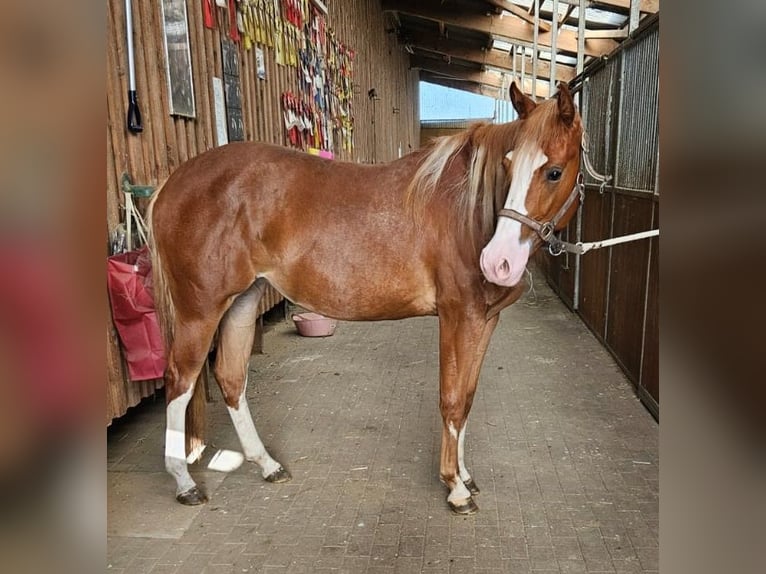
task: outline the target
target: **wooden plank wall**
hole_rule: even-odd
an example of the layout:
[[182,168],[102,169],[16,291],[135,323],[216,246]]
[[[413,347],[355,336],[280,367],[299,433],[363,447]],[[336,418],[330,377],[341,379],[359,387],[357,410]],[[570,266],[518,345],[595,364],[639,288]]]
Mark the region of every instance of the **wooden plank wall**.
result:
[[[127,172],[135,184],[158,185],[184,160],[216,146],[212,77],[222,77],[221,40],[229,35],[227,10],[216,8],[216,29],[203,27],[203,0],[187,0],[187,8],[196,113],[195,120],[171,115],[167,86],[160,1],[133,0],[133,16],[136,82],[144,129],[139,135],[129,134],[125,127],[128,75],[124,0],[108,0],[107,29],[107,228],[110,233],[121,220],[122,204],[119,182],[122,173]],[[409,69],[408,59],[391,34],[386,33],[387,23],[378,0],[328,0],[327,24],[339,40],[355,51],[353,79],[354,150],[337,150],[336,159],[363,162],[386,162],[419,146],[417,74]],[[240,43],[239,52],[245,139],[287,145],[279,96],[286,91],[299,93],[296,68],[277,65],[274,48],[259,44],[264,53],[266,80],[257,79],[255,49],[247,50]],[[131,383],[126,379],[116,335],[110,322],[107,335],[108,385],[107,423],[161,387],[162,382]],[[278,293],[272,291],[262,305],[262,311],[279,301]],[[368,99],[368,90],[375,88],[377,99]]]

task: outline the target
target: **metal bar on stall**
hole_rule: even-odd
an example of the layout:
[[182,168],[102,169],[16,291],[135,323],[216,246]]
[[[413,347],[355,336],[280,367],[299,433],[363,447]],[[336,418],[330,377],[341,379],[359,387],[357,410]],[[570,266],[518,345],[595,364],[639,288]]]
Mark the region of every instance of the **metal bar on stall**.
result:
[[[517,82],[518,78],[517,73],[517,64],[516,51],[517,45],[513,44],[510,51],[512,62],[512,73],[511,77],[513,82]],[[517,118],[517,113],[514,107],[514,119]],[[519,86],[522,91],[523,93],[523,86]]]
[[[646,328],[648,316],[648,304],[650,284],[649,280],[651,272],[652,258],[652,243],[653,239],[650,240],[647,257],[645,274],[646,280],[644,292],[644,299],[642,325],[641,349],[640,356],[640,361],[637,387],[643,386],[643,382],[644,359],[646,347]],[[653,228],[655,223],[655,210],[653,206],[652,210],[650,227]]]
[[[579,0],[578,17],[578,47],[576,69],[576,75],[582,74],[584,63],[585,31],[586,19],[586,0]],[[579,304],[581,273],[581,254],[575,254],[575,271],[573,301],[573,310],[579,310]],[[583,206],[581,202],[576,214],[576,241],[582,241],[582,216]],[[583,91],[581,90],[575,96],[582,114],[583,104]]]
[[[624,53],[620,53],[619,70],[620,77],[615,79],[615,64],[611,68],[609,78],[607,116],[605,126],[605,172],[608,173],[608,161],[610,157],[610,152],[614,147],[611,172],[613,176],[611,183],[614,187],[617,181],[616,166],[618,154],[617,143],[619,139],[619,127],[621,114],[623,77]],[[607,270],[606,299],[603,337],[607,342],[610,317],[610,299],[612,283],[613,255],[615,249],[611,247],[608,249]],[[614,237],[616,205],[616,197],[615,193],[610,193],[610,219],[609,238]],[[615,99],[615,80],[619,83],[619,94]],[[617,129],[614,129],[612,119],[616,114]]]
[[578,35],[576,72],[576,76],[582,73],[584,66],[585,39],[586,19],[586,0],[579,0],[578,19]]
[[631,0],[630,3],[629,28],[629,34],[633,33],[638,27],[640,16],[640,0]]
[[553,0],[552,5],[552,13],[551,22],[552,26],[551,31],[551,48],[550,71],[549,96],[553,96],[556,86],[556,73],[557,51],[558,19],[559,15],[558,10],[558,0]]
[[618,97],[617,98],[615,119],[616,123],[614,142],[613,167],[611,171],[612,175],[611,185],[616,186],[622,181],[622,175],[620,172],[620,159],[622,139],[623,119],[623,104],[625,97],[626,57],[626,53],[622,52],[619,56]]
[[524,91],[526,71],[526,63],[525,61],[526,51],[525,47],[520,45],[518,48],[521,53],[520,57],[521,61],[520,68],[520,86],[523,92]]
[[539,19],[539,0],[534,0],[534,7],[535,11],[534,16],[533,46],[532,61],[532,85],[531,92],[533,98],[536,98],[537,91],[536,89],[537,85],[538,67],[538,55]]
[[[511,46],[512,64],[512,74],[515,81],[517,78],[517,65],[516,50],[517,46],[515,44]],[[521,86],[522,91],[523,90],[523,86]]]

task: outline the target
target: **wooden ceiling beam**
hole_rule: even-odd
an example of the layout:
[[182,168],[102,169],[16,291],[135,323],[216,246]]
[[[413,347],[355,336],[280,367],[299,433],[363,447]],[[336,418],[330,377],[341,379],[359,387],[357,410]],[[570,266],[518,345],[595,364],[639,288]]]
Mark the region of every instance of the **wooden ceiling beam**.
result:
[[[500,91],[503,87],[503,80],[499,75],[488,72],[452,65],[428,58],[420,57],[411,57],[411,67],[455,80],[463,83],[467,82],[483,85]],[[535,96],[543,99],[547,97],[549,92],[549,83],[538,79],[536,90]],[[530,79],[526,79],[523,88],[524,92],[531,96],[532,83]],[[497,92],[493,97],[503,99],[509,95],[502,95]],[[510,86],[509,81],[506,88]]]
[[[408,0],[382,0],[383,11],[398,11],[413,16],[435,21],[442,21],[447,25],[464,28],[485,33],[489,35],[505,38],[512,42],[532,46],[535,27],[519,18],[503,18],[494,15],[468,14],[456,11],[448,5],[443,5],[437,0],[420,0],[416,3]],[[585,41],[585,55],[597,57],[610,53],[619,44],[612,39],[590,39]],[[576,32],[569,30],[560,30],[557,40],[557,49],[577,55],[577,41]],[[551,47],[552,32],[540,32],[538,36],[538,47]]]
[[570,3],[567,8],[564,15],[560,18],[558,24],[559,28],[564,24],[571,15],[572,14],[575,7],[575,3]]
[[[407,45],[420,50],[436,53],[477,63],[506,71],[513,71],[513,59],[507,52],[490,49],[484,49],[462,45],[454,41],[450,41],[439,38],[435,33],[429,34],[419,34],[412,41],[408,41]],[[563,81],[567,82],[575,77],[575,67],[561,64],[556,64],[556,78]],[[538,59],[538,77],[549,79],[551,74],[551,67],[549,61]],[[531,73],[532,67],[532,58],[524,55],[525,63],[525,69]],[[517,61],[517,71],[521,70],[521,62]]]
[[419,56],[413,56],[409,59],[411,68],[427,70],[434,73],[441,74],[454,78],[483,84],[497,88],[502,87],[502,79],[496,74],[480,70],[474,70],[464,66],[452,65],[435,59]]
[[[659,12],[659,0],[641,0],[639,7],[640,12],[652,14]],[[631,0],[593,0],[593,3],[603,5],[616,7],[628,10],[630,10]]]
[[421,70],[420,75],[420,80],[436,84],[493,98],[499,98],[499,89],[494,87],[463,81],[446,78],[440,75],[433,74],[425,70]]
[[[495,5],[497,7],[507,11],[514,15],[531,24],[534,25],[535,21],[534,16],[529,14],[526,10],[508,0],[489,0],[491,4]],[[538,29],[545,31],[551,31],[551,25],[547,22],[540,20],[538,23]]]
[[603,38],[624,39],[628,37],[628,32],[627,28],[620,28],[622,29],[604,30],[586,30],[584,35],[586,39],[591,38]]

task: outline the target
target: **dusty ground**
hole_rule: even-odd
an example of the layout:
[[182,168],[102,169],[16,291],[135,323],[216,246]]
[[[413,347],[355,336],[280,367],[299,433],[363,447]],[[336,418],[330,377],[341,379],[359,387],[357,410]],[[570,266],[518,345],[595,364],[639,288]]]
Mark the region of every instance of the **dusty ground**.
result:
[[658,572],[658,425],[640,403],[619,368],[582,323],[538,279],[535,292],[504,312],[487,355],[467,433],[467,463],[482,492],[477,498],[481,512],[471,517],[452,516],[445,503],[446,491],[437,479],[441,422],[438,411],[437,321],[434,317],[379,323],[341,323],[332,338],[301,339],[288,321],[273,325],[264,337],[265,354],[252,357],[248,394],[259,432],[271,453],[293,473],[293,482],[281,485],[266,484],[249,462],[227,475],[205,469],[216,450],[240,448],[217,388],[209,412],[210,447],[191,471],[212,498],[206,506],[188,508],[174,502],[174,481],[163,471],[164,399],[148,400],[108,429],[108,571],[116,573],[333,573]]

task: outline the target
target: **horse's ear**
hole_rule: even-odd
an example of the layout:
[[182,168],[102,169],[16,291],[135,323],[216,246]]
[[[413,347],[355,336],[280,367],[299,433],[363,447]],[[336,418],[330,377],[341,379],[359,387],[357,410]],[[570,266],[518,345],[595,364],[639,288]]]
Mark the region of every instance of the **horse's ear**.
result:
[[516,85],[513,81],[510,88],[510,96],[512,104],[520,119],[526,119],[530,113],[534,110],[537,105],[532,99],[523,94],[521,90]]
[[565,125],[571,126],[574,120],[575,114],[575,105],[571,93],[570,93],[566,83],[560,82],[558,85],[558,90],[557,97],[559,113],[561,118]]

